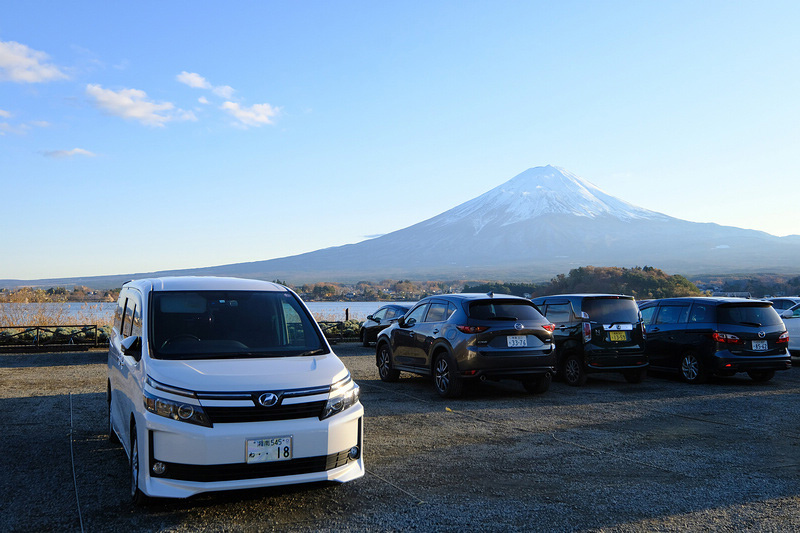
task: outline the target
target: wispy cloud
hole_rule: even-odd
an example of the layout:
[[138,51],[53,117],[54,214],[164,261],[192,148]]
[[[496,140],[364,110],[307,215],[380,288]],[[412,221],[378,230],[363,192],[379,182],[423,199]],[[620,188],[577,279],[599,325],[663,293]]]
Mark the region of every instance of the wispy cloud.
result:
[[83,149],[79,148],[75,148],[70,150],[65,150],[45,151],[41,153],[46,157],[55,158],[68,158],[76,156],[94,157],[97,155],[90,151]]
[[10,118],[11,116],[11,114],[7,111],[0,109],[0,117],[6,118]]
[[233,88],[227,85],[214,86],[204,77],[197,73],[183,71],[176,76],[176,80],[190,87],[194,88],[210,90],[213,93],[221,98],[228,99],[232,98],[235,91]]
[[280,108],[274,107],[267,103],[261,104],[256,104],[248,108],[237,103],[229,101],[227,101],[220,107],[238,120],[240,124],[246,127],[251,126],[259,127],[266,124],[273,124],[273,118],[278,115]]
[[48,62],[50,58],[46,53],[32,49],[25,45],[14,41],[0,41],[0,81],[9,81],[21,83],[39,83],[69,78],[58,66]]
[[89,84],[86,88],[86,93],[93,98],[97,107],[112,115],[139,121],[143,124],[158,127],[163,127],[165,123],[175,120],[197,120],[195,115],[191,112],[178,109],[170,102],[155,102],[148,100],[146,92],[135,89],[122,89],[118,91],[103,88],[99,85]]

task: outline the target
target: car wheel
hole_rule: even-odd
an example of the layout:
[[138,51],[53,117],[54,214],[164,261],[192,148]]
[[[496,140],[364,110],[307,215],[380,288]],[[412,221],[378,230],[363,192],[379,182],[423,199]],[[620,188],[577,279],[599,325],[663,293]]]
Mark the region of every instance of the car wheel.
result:
[[570,354],[565,360],[563,366],[563,372],[565,383],[571,386],[581,386],[585,384],[587,379],[587,375],[580,357],[578,354]]
[[700,360],[692,353],[686,353],[681,360],[680,373],[683,380],[688,383],[695,384],[705,383],[707,375]]
[[139,488],[140,462],[140,457],[138,447],[138,440],[135,426],[133,426],[131,430],[131,451],[130,470],[131,492],[131,500],[136,505],[143,505],[148,503],[149,499]]
[[377,351],[377,363],[380,379],[385,382],[395,382],[399,379],[400,371],[392,368],[391,361],[391,351],[387,343],[383,342],[379,344]]
[[436,357],[434,364],[434,385],[439,395],[446,398],[455,398],[461,396],[463,392],[463,381],[457,373],[446,352],[440,352]]
[[748,371],[747,373],[753,381],[760,382],[766,382],[770,380],[774,377],[775,371],[773,370],[763,370],[759,371]]
[[523,386],[528,393],[535,394],[542,394],[548,390],[552,382],[552,376],[549,372],[536,377],[528,379],[522,382]]
[[629,383],[637,384],[643,381],[647,373],[646,368],[640,368],[642,369],[628,370],[623,372],[623,375],[626,381]]
[[365,330],[362,329],[360,333],[360,339],[363,347],[367,347],[369,346],[369,342],[367,341],[366,334]]

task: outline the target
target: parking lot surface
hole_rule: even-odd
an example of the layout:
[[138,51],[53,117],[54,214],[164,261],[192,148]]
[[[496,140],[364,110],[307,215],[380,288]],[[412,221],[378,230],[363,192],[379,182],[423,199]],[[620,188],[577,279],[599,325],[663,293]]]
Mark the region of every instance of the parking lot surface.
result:
[[366,477],[344,485],[318,484],[200,495],[189,500],[162,500],[142,509],[129,504],[127,459],[122,449],[107,442],[105,391],[105,352],[50,354],[0,355],[0,413],[3,421],[0,436],[0,531],[305,531],[461,531],[467,528],[489,531],[788,531],[800,529],[800,367],[779,373],[768,383],[755,383],[744,375],[692,386],[664,376],[650,376],[641,384],[628,384],[618,375],[591,378],[585,387],[572,388],[556,381],[544,395],[531,396],[517,382],[487,383],[458,401],[438,398],[429,380],[404,374],[398,383],[381,383],[374,365],[374,350],[351,343],[333,346],[363,389]]

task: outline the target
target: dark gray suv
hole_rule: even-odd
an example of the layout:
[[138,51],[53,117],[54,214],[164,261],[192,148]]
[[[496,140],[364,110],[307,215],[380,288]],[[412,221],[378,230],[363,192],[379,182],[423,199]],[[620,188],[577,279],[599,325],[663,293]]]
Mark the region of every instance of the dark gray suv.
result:
[[549,388],[555,364],[555,347],[552,334],[554,326],[542,316],[529,300],[511,296],[497,296],[490,294],[453,294],[429,297],[420,301],[399,321],[381,332],[377,339],[376,362],[381,380],[389,382],[398,380],[401,371],[433,376],[436,390],[442,397],[456,397],[462,395],[464,384],[487,380],[513,379],[521,381],[526,390],[532,393],[543,393]]

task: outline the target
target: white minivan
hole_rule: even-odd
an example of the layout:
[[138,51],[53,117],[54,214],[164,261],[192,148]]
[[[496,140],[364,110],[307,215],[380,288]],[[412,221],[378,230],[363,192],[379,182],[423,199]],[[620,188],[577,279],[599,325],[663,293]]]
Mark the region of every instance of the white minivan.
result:
[[363,476],[363,408],[359,400],[359,388],[342,362],[334,353],[304,303],[293,291],[275,283],[234,278],[196,277],[169,277],[126,282],[120,292],[108,357],[108,403],[109,439],[120,441],[130,460],[130,490],[134,503],[144,503],[148,497],[186,497],[203,492],[333,480],[343,483]]

